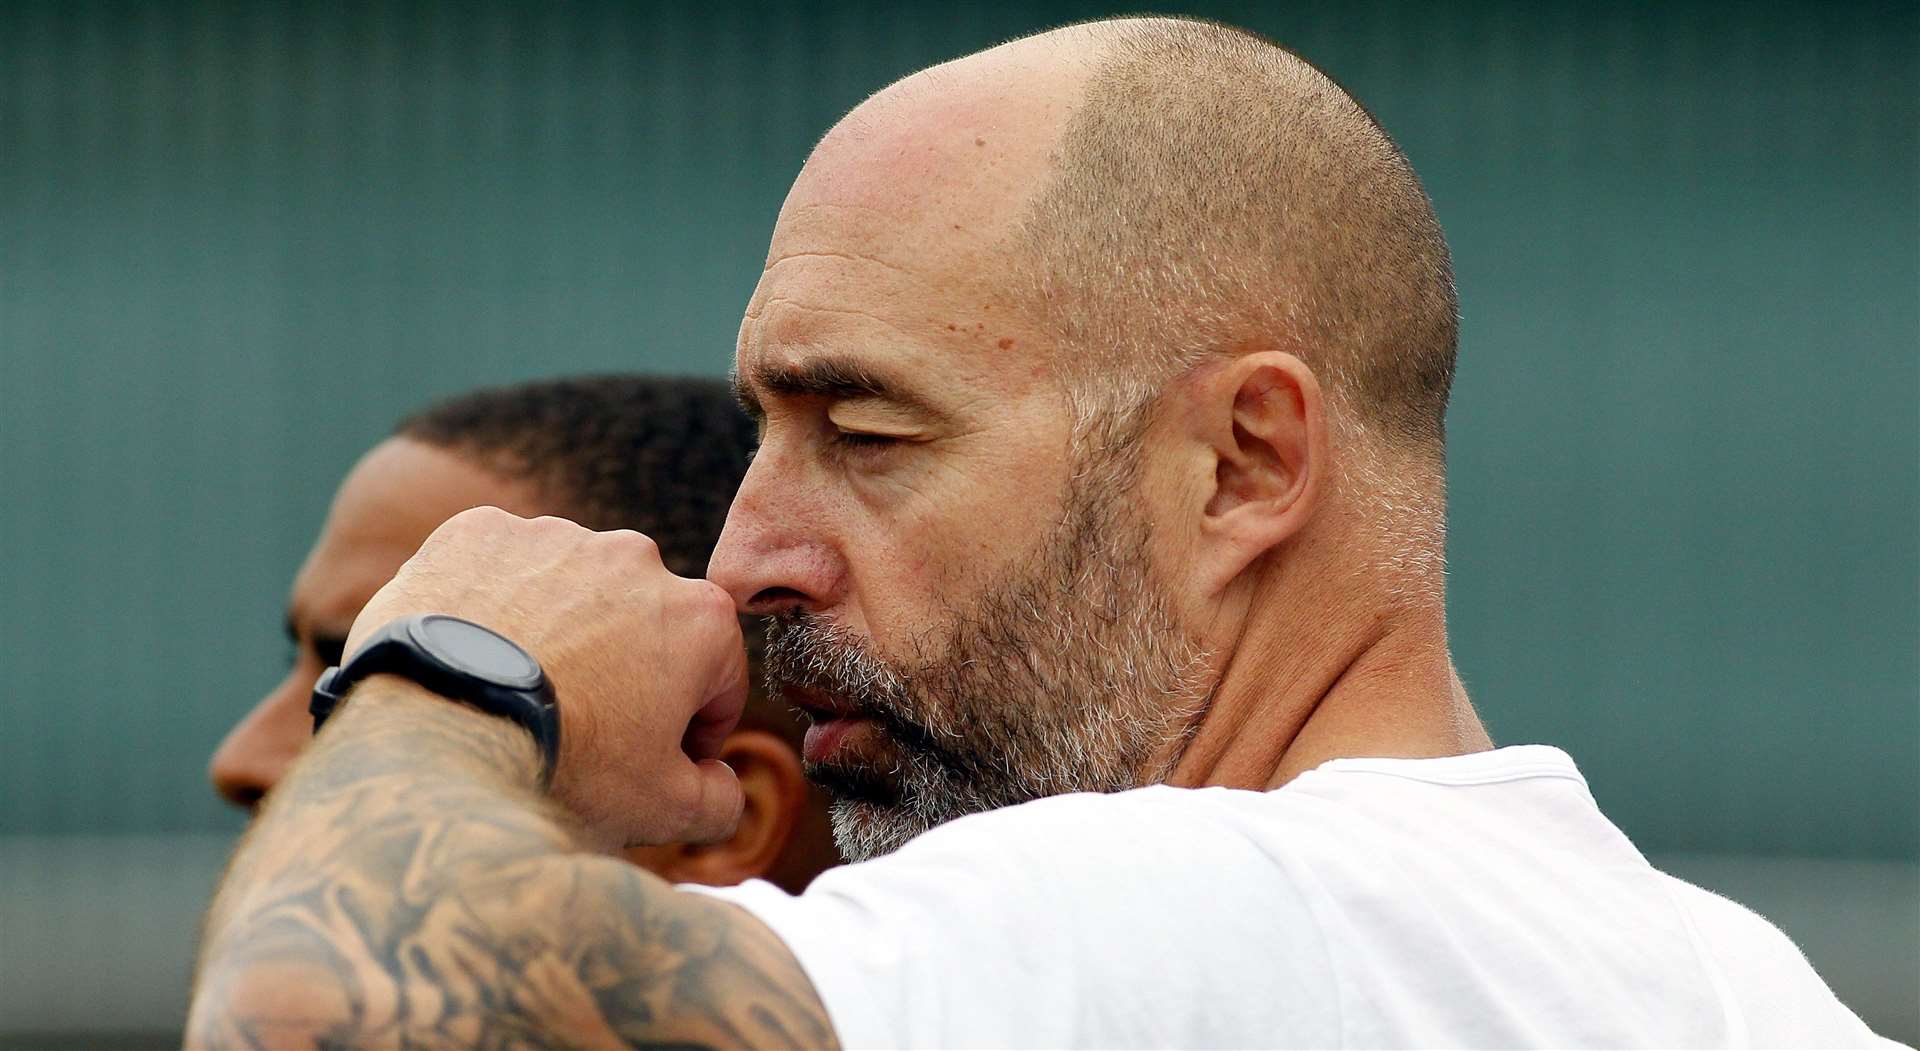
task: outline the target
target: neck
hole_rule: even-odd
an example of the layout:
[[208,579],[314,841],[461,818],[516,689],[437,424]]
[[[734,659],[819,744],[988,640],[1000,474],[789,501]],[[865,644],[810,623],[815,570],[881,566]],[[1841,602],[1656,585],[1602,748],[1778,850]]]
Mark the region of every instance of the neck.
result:
[[1294,628],[1302,617],[1251,615],[1229,658],[1211,704],[1165,781],[1171,785],[1274,789],[1328,760],[1345,757],[1428,758],[1485,750],[1493,746],[1473,710],[1447,653],[1443,608],[1435,606],[1382,615],[1346,615],[1325,605],[1314,608],[1315,638],[1309,645]]

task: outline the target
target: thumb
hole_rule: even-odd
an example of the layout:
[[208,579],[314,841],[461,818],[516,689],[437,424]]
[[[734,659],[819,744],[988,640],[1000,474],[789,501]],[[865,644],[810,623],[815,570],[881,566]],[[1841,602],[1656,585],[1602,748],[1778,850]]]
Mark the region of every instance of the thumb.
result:
[[727,839],[735,832],[745,804],[744,791],[734,771],[721,760],[708,758],[695,763],[695,775],[697,779],[698,801],[684,834],[685,842],[697,844],[715,843]]

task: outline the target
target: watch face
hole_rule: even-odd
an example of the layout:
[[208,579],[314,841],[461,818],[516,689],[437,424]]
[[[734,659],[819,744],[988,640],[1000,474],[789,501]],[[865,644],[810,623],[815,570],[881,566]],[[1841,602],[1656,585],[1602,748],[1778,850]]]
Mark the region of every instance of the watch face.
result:
[[427,615],[417,622],[418,640],[442,661],[475,677],[511,686],[530,688],[538,683],[542,674],[538,664],[519,646],[490,630],[462,619],[441,615]]

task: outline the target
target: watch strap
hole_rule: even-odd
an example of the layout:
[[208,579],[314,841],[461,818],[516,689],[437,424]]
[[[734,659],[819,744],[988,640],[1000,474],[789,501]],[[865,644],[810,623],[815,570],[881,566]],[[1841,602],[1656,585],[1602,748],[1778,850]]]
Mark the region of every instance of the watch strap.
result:
[[[422,615],[399,619],[382,627],[341,666],[327,668],[315,684],[309,706],[316,734],[356,685],[375,674],[396,674],[438,695],[517,724],[532,734],[542,753],[541,785],[549,785],[557,764],[560,738],[559,715],[554,690],[537,664],[527,657],[536,670],[532,685],[513,685],[497,682],[456,667],[435,654],[419,627],[426,617],[443,615]],[[465,622],[513,646],[511,641],[480,625]]]

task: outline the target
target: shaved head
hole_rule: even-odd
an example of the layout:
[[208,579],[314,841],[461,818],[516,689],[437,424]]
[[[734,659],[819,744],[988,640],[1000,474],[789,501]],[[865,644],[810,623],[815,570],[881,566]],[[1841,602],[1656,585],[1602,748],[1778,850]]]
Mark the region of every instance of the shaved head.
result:
[[1172,778],[1193,745],[1217,755],[1220,744],[1198,732],[1233,667],[1258,682],[1310,682],[1350,639],[1379,636],[1390,619],[1443,627],[1443,420],[1455,349],[1455,302],[1446,248],[1428,201],[1402,153],[1353,98],[1298,57],[1249,33],[1178,19],[1127,19],[1056,29],[923,70],[871,96],[824,136],[788,194],[741,328],[735,374],[742,403],[762,422],[762,443],[734,504],[712,573],[747,610],[771,614],[769,685],[817,722],[806,753],[811,773],[836,791],[835,833],[850,857],[872,856],[957,815],[1065,791],[1111,791]]
[[1343,416],[1397,445],[1439,455],[1457,342],[1457,306],[1448,251],[1433,210],[1407,159],[1369,113],[1341,87],[1300,57],[1251,33],[1210,23],[1154,18],[1099,23],[1068,29],[1098,44],[1084,98],[1062,130],[1051,176],[1023,214],[1015,237],[1028,302],[1061,345],[1063,374],[1131,404],[1153,395],[1170,376],[1214,354],[1274,344],[1297,354],[1321,375]]
[[1448,248],[1430,202],[1405,155],[1361,103],[1305,59],[1255,33],[1199,20],[1155,17],[1106,20],[1051,30],[920,71],[875,94],[827,134],[796,184],[782,220],[789,237],[808,228],[808,201],[869,210],[886,238],[945,239],[956,275],[1019,316],[1054,353],[1053,368],[1071,400],[1080,430],[1126,436],[1170,379],[1212,357],[1261,348],[1284,349],[1312,365],[1327,389],[1335,426],[1367,454],[1367,463],[1345,467],[1379,472],[1390,459],[1437,482],[1444,459],[1444,419],[1457,351],[1458,305]]

